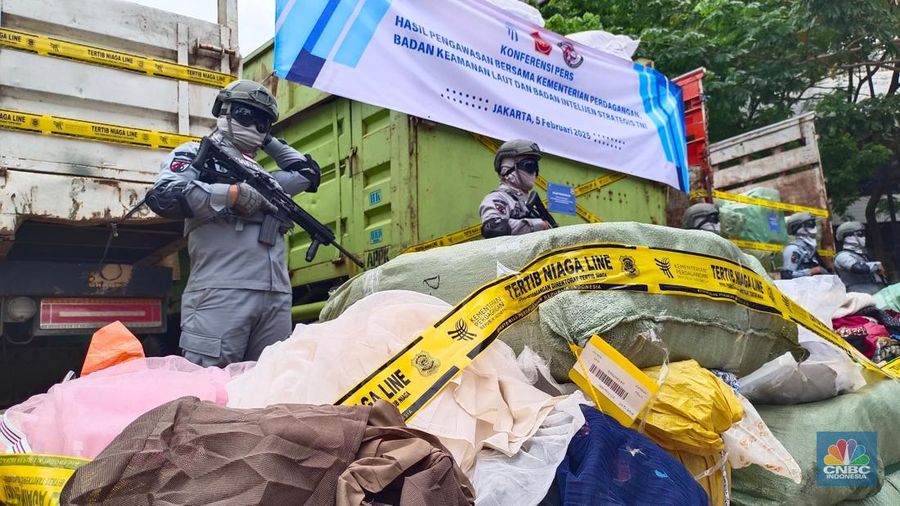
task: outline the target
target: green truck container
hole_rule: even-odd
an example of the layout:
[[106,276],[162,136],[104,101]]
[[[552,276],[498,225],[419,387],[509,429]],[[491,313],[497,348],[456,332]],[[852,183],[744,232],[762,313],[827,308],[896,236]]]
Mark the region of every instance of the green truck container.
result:
[[[330,95],[277,78],[272,73],[274,48],[271,43],[246,57],[242,77],[266,84],[276,95],[281,115],[272,132],[299,150],[310,153],[322,167],[322,183],[317,193],[299,195],[296,202],[333,230],[341,244],[362,259],[368,269],[381,264],[411,247],[479,224],[478,206],[484,195],[499,184],[493,168],[493,153],[488,146],[496,142],[461,130],[398,112]],[[554,215],[561,226],[597,219],[604,221],[633,221],[665,225],[666,186],[629,176],[577,197],[581,215]],[[294,320],[315,319],[330,289],[361,271],[332,247],[322,247],[313,263],[304,260],[310,237],[298,227],[288,238],[288,265],[295,292]],[[547,181],[574,187],[614,173],[601,168],[549,155],[542,162],[541,174]],[[262,159],[263,166],[272,167],[271,159]]]

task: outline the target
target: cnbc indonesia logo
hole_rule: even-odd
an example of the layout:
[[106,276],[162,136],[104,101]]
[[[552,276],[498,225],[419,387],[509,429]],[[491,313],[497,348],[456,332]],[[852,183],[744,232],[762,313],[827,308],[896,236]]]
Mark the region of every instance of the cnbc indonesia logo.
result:
[[822,486],[875,486],[877,482],[877,474],[874,469],[877,447],[877,434],[873,432],[860,432],[856,433],[818,433],[817,446],[819,469],[817,476],[817,485]]

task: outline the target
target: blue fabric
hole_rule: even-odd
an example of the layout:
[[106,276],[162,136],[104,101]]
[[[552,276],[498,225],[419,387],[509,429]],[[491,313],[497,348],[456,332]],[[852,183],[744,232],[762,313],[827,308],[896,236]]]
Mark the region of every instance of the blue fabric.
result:
[[565,506],[604,504],[626,505],[651,504],[655,506],[668,505],[695,505],[706,506],[709,502],[707,494],[683,465],[643,435],[622,426],[615,420],[592,407],[581,405],[582,410],[586,418],[586,423],[570,443],[566,456],[557,470],[557,482],[561,504]]
[[710,369],[708,370],[718,377],[735,391],[738,392],[740,391],[740,383],[737,377],[732,373],[717,369]]

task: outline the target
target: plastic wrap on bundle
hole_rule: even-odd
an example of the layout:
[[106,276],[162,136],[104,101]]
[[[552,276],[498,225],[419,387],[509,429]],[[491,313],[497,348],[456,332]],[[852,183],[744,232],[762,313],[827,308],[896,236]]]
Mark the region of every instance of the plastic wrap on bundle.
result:
[[[833,398],[839,394],[858,390],[866,385],[861,366],[851,360],[845,352],[801,326],[797,337],[801,346],[809,351],[809,356],[799,364],[791,354],[785,354],[767,363],[752,373],[741,378],[741,393],[754,402],[768,404],[796,404]],[[787,280],[776,280],[775,285],[785,294],[830,327],[832,315],[847,298],[845,287],[836,275],[820,275]]]

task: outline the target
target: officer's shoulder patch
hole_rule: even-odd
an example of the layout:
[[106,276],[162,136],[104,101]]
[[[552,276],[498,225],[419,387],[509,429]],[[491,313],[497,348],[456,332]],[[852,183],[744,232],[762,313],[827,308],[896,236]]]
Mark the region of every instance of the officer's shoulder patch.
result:
[[193,160],[185,156],[181,153],[177,153],[170,163],[169,168],[172,172],[179,173],[184,172],[191,164]]
[[505,214],[507,211],[507,204],[502,200],[498,199],[494,199],[493,202],[494,206],[497,210],[499,212]]
[[795,251],[793,251],[791,255],[791,262],[797,264],[795,263],[799,263],[800,259],[800,255],[799,252]]

